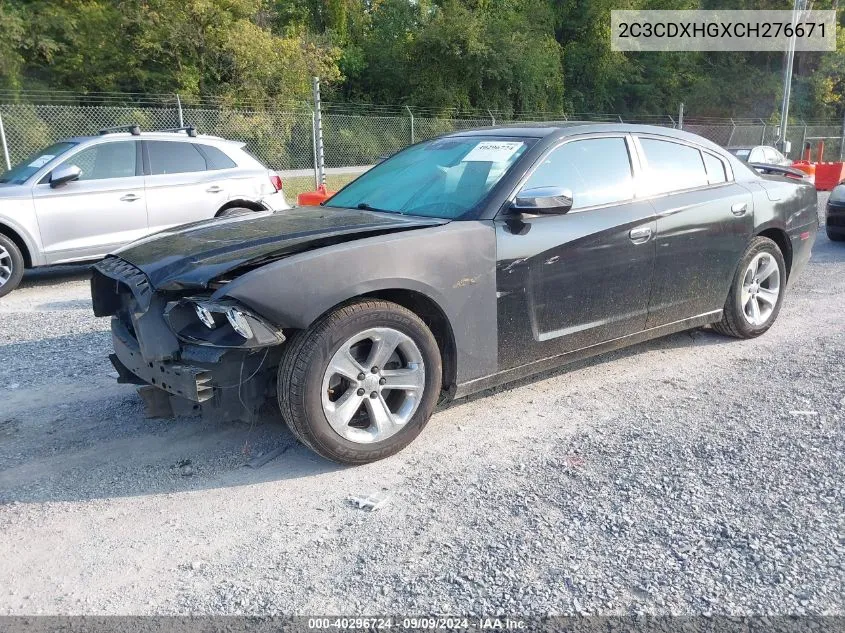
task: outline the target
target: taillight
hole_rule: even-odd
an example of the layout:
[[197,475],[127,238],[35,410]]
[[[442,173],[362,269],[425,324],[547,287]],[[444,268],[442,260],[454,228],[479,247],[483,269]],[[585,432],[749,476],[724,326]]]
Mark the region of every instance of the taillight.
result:
[[270,174],[270,180],[276,192],[281,191],[283,187],[282,179],[276,174]]

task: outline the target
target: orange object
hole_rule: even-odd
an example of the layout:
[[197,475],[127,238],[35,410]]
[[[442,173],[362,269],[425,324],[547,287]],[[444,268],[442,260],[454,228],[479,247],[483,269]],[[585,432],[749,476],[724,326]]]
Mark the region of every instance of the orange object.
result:
[[817,170],[816,164],[812,163],[807,160],[801,160],[799,161],[795,161],[792,163],[792,167],[801,171],[802,171],[808,175],[811,182],[815,184],[816,180],[816,176]]
[[816,189],[820,191],[830,191],[845,179],[845,162],[819,162],[816,166],[816,179],[815,181]]
[[317,191],[309,192],[303,192],[298,195],[297,200],[299,206],[317,206],[332,196],[337,192],[331,192],[326,189],[325,185],[322,184],[318,186]]

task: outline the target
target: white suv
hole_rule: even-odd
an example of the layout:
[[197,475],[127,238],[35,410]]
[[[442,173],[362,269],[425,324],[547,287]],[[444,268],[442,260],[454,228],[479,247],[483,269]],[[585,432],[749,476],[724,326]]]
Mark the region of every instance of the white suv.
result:
[[0,297],[12,291],[20,282],[24,268],[97,259],[134,240],[172,226],[215,217],[253,211],[288,209],[279,177],[242,149],[244,144],[210,136],[199,135],[191,128],[141,134],[139,126],[105,129],[98,136],[72,138],[52,145],[0,175]]

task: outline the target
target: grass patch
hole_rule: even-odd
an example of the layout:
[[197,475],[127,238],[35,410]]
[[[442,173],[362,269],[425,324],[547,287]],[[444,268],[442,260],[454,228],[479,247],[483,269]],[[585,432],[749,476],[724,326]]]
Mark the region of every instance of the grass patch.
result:
[[[283,188],[286,200],[291,206],[295,205],[298,194],[315,190],[315,182],[312,175],[307,177],[301,177],[287,178],[283,179]],[[326,185],[328,190],[333,192],[338,190],[359,175],[357,174],[342,174],[338,175],[326,175]]]

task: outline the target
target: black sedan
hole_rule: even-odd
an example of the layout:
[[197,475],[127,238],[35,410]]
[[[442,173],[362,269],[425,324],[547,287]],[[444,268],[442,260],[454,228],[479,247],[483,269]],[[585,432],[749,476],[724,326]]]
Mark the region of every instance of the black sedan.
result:
[[731,154],[701,137],[669,129],[630,125],[574,124],[565,126],[507,127],[462,132],[414,145],[372,168],[319,207],[261,213],[198,223],[143,239],[97,265],[92,279],[93,309],[98,316],[112,316],[113,360],[121,381],[146,385],[146,395],[194,405],[217,416],[247,417],[273,399],[296,437],[324,457],[350,465],[368,462],[399,452],[421,432],[439,400],[459,397],[606,351],[694,327],[709,325],[722,334],[743,338],[759,337],[776,321],[788,284],[807,262],[818,228],[816,189],[798,180],[757,174]]
[[829,239],[838,242],[845,241],[845,181],[835,187],[830,193],[826,207],[826,232]]

